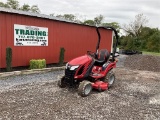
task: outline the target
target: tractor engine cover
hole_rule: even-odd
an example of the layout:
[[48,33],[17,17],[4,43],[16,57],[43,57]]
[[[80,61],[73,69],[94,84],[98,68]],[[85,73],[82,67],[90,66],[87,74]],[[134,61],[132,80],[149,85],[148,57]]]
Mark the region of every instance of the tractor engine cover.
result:
[[108,89],[108,83],[101,81],[97,81],[94,83],[92,83],[92,87],[95,89],[101,90],[105,90]]

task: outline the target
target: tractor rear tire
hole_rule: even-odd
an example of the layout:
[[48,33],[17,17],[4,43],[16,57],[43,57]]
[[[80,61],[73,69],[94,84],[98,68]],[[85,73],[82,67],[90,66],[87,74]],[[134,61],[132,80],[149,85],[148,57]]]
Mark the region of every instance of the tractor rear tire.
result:
[[79,84],[78,93],[80,96],[84,97],[88,96],[91,92],[92,90],[92,86],[91,82],[84,80],[86,81],[83,81]]
[[64,76],[61,78],[60,79],[58,82],[58,86],[61,88],[65,88],[66,87],[65,78]]
[[111,88],[115,82],[116,77],[115,79],[115,72],[114,74],[113,70],[110,70],[107,74],[104,79],[105,80],[103,81],[108,83],[108,88]]

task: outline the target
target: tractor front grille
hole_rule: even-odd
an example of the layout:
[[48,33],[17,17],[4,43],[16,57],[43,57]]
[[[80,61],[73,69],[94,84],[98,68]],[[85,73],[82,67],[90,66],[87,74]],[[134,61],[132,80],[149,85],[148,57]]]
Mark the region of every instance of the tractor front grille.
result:
[[69,79],[74,79],[74,76],[76,72],[77,71],[73,70],[65,69],[65,77]]

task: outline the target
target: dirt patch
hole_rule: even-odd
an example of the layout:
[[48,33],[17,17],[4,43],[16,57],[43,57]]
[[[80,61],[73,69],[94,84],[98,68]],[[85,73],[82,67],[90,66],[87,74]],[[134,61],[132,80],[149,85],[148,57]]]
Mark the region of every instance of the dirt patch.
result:
[[[105,120],[107,119],[112,120],[137,119],[135,120],[142,119],[152,120],[155,119],[160,119],[160,106],[159,102],[160,84],[160,78],[159,73],[151,72],[145,73],[145,71],[136,71],[122,68],[115,69],[117,81],[115,83],[114,87],[108,90],[103,92],[93,91],[91,95],[87,97],[81,97],[77,94],[77,90],[73,89],[63,88],[65,89],[60,89],[57,85],[57,81],[49,81],[37,82],[29,83],[8,88],[7,88],[0,92],[0,120],[10,119],[15,120],[54,120]],[[146,75],[149,76],[151,77],[146,77]]]
[[128,56],[125,61],[124,65],[125,67],[137,70],[142,70],[149,71],[160,72],[160,56],[144,55],[130,55],[132,56]]

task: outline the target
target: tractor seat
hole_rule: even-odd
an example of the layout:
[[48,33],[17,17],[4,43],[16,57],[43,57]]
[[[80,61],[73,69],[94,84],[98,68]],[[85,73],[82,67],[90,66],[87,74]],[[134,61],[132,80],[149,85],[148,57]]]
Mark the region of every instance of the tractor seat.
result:
[[96,57],[95,61],[95,65],[101,66],[102,65],[106,62],[107,62],[110,56],[110,52],[106,49],[102,49],[102,51],[101,49]]

